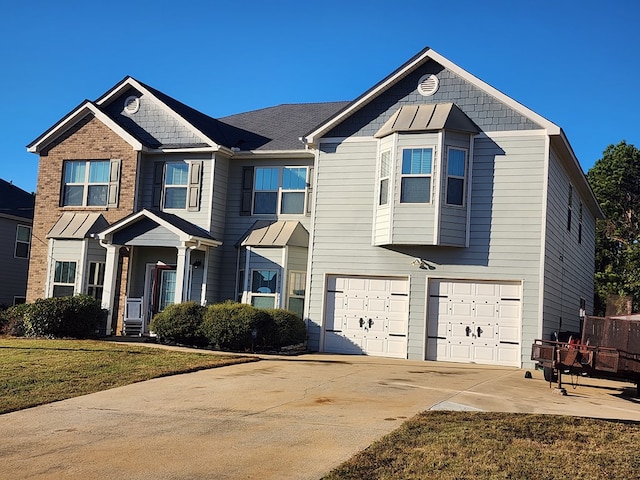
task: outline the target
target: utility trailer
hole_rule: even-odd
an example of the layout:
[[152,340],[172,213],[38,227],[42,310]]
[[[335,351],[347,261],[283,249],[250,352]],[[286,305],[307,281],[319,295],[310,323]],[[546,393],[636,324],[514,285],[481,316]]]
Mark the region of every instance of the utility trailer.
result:
[[532,349],[531,359],[543,368],[545,380],[552,382],[557,379],[559,389],[562,389],[562,374],[567,373],[583,376],[628,381],[636,384],[638,396],[640,396],[640,315],[629,315],[625,316],[599,317],[584,316],[582,333],[563,341],[559,339],[551,340],[535,340]]

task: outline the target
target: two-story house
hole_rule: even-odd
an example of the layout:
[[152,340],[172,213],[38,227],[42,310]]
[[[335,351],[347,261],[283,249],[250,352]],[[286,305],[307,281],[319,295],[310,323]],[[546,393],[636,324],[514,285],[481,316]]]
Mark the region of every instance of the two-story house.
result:
[[149,318],[169,304],[191,299],[205,304],[232,298],[261,307],[284,307],[300,313],[308,324],[310,350],[521,366],[529,362],[531,340],[557,330],[579,330],[579,312],[592,310],[595,219],[602,214],[568,141],[560,128],[427,48],[352,102],[284,105],[213,119],[128,76],[95,101],[84,101],[27,147],[40,155],[34,234],[48,241],[33,246],[28,298],[85,293],[99,297],[110,313],[105,333],[148,333]]
[[0,261],[3,267],[0,277],[0,306],[7,307],[25,302],[31,245],[31,233],[34,211],[34,195],[0,178]]

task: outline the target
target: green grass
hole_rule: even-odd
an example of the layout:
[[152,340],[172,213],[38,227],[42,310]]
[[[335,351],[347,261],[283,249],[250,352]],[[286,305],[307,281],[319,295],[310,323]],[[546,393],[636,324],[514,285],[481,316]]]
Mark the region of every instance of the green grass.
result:
[[452,480],[457,479],[512,479],[517,480],[536,479],[545,480],[578,478],[583,479],[623,479],[640,478],[640,457],[637,452],[640,435],[640,425],[633,422],[612,421],[549,415],[463,412],[424,412],[405,422],[400,428],[376,442],[331,472],[324,480],[349,479],[401,479],[405,480],[420,479]]
[[134,346],[102,341],[0,338],[0,414],[146,380],[158,377],[250,361],[254,358],[225,356],[206,353],[173,351],[145,346]]

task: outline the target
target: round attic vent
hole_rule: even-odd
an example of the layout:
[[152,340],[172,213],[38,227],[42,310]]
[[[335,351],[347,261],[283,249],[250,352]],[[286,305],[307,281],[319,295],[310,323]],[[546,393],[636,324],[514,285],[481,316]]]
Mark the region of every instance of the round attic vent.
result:
[[140,105],[140,100],[138,97],[134,96],[130,96],[125,99],[124,104],[124,109],[127,114],[134,114],[138,112]]
[[421,95],[426,96],[430,96],[434,94],[438,89],[439,85],[439,81],[437,77],[433,74],[428,74],[421,77],[418,83],[418,91]]

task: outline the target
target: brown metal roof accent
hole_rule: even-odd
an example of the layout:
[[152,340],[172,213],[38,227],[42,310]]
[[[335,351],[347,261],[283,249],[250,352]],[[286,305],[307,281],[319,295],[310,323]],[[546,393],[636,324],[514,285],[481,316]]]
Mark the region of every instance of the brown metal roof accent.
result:
[[90,234],[97,233],[109,226],[109,224],[101,213],[69,212],[64,212],[46,236],[46,238],[63,239],[79,239],[88,238]]
[[240,245],[242,246],[261,247],[276,247],[293,246],[308,247],[309,239],[309,234],[299,221],[272,221],[260,220],[255,222],[245,235]]
[[374,135],[377,138],[381,138],[395,132],[407,132],[436,131],[445,129],[473,133],[478,133],[479,129],[454,103],[442,103],[439,104],[405,105],[400,107]]

